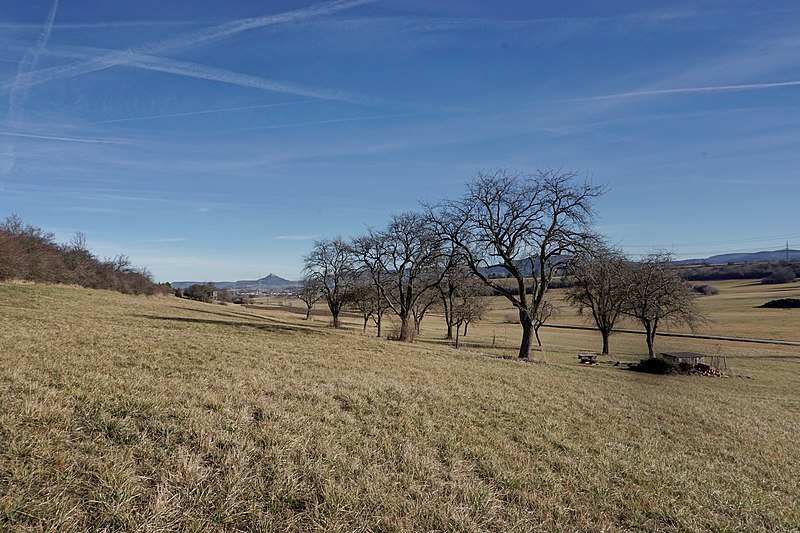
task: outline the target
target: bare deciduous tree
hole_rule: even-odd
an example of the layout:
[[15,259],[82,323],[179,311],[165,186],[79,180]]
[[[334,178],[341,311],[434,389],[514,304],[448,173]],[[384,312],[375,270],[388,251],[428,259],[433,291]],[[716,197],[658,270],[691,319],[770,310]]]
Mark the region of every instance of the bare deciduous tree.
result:
[[[603,188],[585,181],[578,183],[576,173],[548,169],[531,175],[509,174],[503,170],[480,172],[468,183],[467,193],[458,201],[448,202],[429,210],[433,222],[439,231],[465,255],[469,268],[487,285],[508,299],[518,311],[523,332],[519,352],[519,358],[528,358],[534,331],[534,319],[554,274],[564,261],[594,238],[588,226],[592,220],[592,201],[604,192]],[[488,276],[487,268],[494,265],[502,267],[516,283],[513,289]]]
[[312,275],[305,275],[302,281],[302,284],[298,293],[298,298],[306,304],[307,310],[305,320],[309,320],[313,305],[318,301],[323,298],[324,294],[322,283],[321,283],[319,278]]
[[486,288],[482,281],[476,277],[470,276],[461,280],[454,291],[451,301],[452,305],[451,309],[453,324],[455,328],[455,347],[459,347],[461,325],[464,329],[464,336],[466,336],[469,324],[482,319],[487,309],[488,303],[484,297],[486,292]]
[[558,308],[554,306],[550,301],[545,300],[540,305],[533,317],[533,327],[538,346],[543,346],[539,335],[539,330],[546,322],[548,320],[558,312]]
[[422,215],[412,212],[406,212],[392,217],[386,229],[381,231],[373,231],[356,246],[359,257],[374,280],[386,303],[398,316],[401,322],[399,340],[412,342],[416,331],[416,326],[413,314],[414,310],[441,279],[444,272],[437,268],[444,256],[441,241]]
[[643,260],[632,264],[628,276],[628,289],[624,312],[628,315],[640,321],[645,329],[649,358],[655,358],[654,340],[659,326],[664,322],[688,324],[691,328],[703,318],[696,309],[694,299],[695,295],[689,283],[683,280],[671,262],[671,256],[668,252],[657,251],[647,255]]
[[613,331],[618,319],[622,315],[628,293],[630,262],[618,251],[602,247],[584,253],[571,262],[569,269],[570,285],[566,292],[567,301],[577,306],[579,314],[590,312],[602,337],[602,354],[609,354],[609,338]]
[[350,297],[350,285],[354,277],[354,256],[351,246],[340,237],[330,240],[323,240],[315,241],[312,251],[304,258],[305,270],[306,274],[320,283],[327,304],[332,315],[334,328],[340,327],[339,315]]

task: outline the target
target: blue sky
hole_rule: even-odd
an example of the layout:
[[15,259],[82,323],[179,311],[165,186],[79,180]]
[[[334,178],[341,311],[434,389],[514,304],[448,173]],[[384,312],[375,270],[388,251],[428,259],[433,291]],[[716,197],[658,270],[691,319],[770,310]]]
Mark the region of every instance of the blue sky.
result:
[[597,205],[599,230],[632,255],[660,246],[684,258],[800,245],[800,5],[795,2],[545,2],[395,1],[341,0],[331,2],[251,1],[4,0],[0,6],[0,215],[16,214],[67,241],[77,229],[87,233],[91,249],[101,257],[126,252],[136,265],[147,266],[159,281],[253,278],[270,272],[296,279],[314,238],[356,235],[385,223],[390,213],[415,208],[419,201],[458,196],[475,169],[500,167],[526,172],[549,166],[579,170],[610,189]]

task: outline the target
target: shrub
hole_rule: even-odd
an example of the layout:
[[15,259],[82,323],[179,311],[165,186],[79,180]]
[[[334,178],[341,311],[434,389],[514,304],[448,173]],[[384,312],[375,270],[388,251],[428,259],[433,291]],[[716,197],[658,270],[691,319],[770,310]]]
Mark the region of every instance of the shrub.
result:
[[703,295],[715,295],[719,293],[719,289],[715,287],[708,285],[700,284],[702,285],[695,285],[692,287],[693,291]]
[[649,358],[641,360],[637,365],[631,367],[632,370],[640,372],[663,375],[676,374],[680,372],[679,366],[660,358]]
[[794,272],[792,268],[788,267],[782,267],[775,270],[768,276],[762,279],[762,283],[767,284],[777,284],[788,283],[794,281],[796,277]]

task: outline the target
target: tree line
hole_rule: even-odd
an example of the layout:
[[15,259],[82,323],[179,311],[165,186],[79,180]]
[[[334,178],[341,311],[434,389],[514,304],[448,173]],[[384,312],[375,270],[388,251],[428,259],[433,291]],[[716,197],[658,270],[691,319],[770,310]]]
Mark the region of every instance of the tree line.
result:
[[[660,326],[667,321],[694,324],[701,319],[694,305],[694,293],[672,265],[669,253],[654,252],[641,261],[632,261],[609,247],[593,229],[594,202],[606,190],[571,171],[546,169],[527,174],[498,170],[478,171],[466,184],[466,190],[460,198],[421,205],[421,210],[392,215],[385,227],[348,240],[338,237],[316,241],[304,261],[304,281],[300,296],[310,311],[315,302],[324,299],[333,318],[333,327],[340,327],[340,313],[347,307],[360,311],[365,329],[371,318],[381,334],[382,318],[387,310],[399,318],[398,340],[412,342],[427,311],[435,305],[443,312],[449,338],[458,337],[460,329],[482,317],[486,308],[485,294],[493,293],[505,297],[517,312],[522,333],[518,357],[529,359],[533,338],[539,339],[537,330],[555,311],[546,294],[558,275],[568,288],[568,300],[591,314],[603,338],[603,353],[608,353],[608,340],[620,316],[626,315],[639,320],[646,334],[649,355],[655,357],[654,340]],[[489,274],[490,266],[495,273],[499,266],[506,275]]]
[[10,215],[0,225],[0,280],[14,279],[41,282],[71,284],[97,289],[107,289],[129,294],[151,294],[172,292],[169,286],[154,283],[147,269],[134,267],[127,256],[121,254],[111,258],[100,259],[91,253],[87,246],[85,233],[77,232],[70,242],[62,244],[56,242],[54,234],[24,222],[16,215]]

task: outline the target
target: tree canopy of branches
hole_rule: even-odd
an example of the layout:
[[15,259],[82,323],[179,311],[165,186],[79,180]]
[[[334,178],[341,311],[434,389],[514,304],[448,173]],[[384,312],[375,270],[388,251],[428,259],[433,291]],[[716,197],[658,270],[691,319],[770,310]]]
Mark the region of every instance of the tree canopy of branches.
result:
[[401,322],[399,340],[412,342],[416,331],[416,326],[413,313],[440,281],[445,271],[440,265],[446,257],[439,236],[431,230],[424,217],[419,213],[407,212],[392,217],[386,229],[379,231],[371,231],[369,236],[358,239],[356,246],[359,258],[372,278],[386,303],[398,316]]
[[327,304],[332,315],[333,325],[336,328],[340,327],[339,315],[351,296],[350,290],[355,273],[354,262],[354,255],[351,246],[340,237],[334,239],[315,241],[312,251],[304,258],[305,274],[319,283],[322,289]]
[[86,244],[86,235],[79,231],[68,244],[58,244],[53,234],[26,223],[19,216],[11,215],[0,223],[0,280],[15,279],[43,282],[73,284],[89,288],[112,290],[129,294],[151,294],[172,292],[168,286],[154,283],[147,269],[133,267],[129,259],[123,254],[101,260],[91,253]]
[[457,349],[459,347],[460,331],[462,325],[464,328],[464,336],[467,332],[467,328],[470,323],[478,321],[482,319],[487,309],[487,302],[484,297],[486,292],[486,287],[481,280],[474,276],[470,276],[459,279],[453,292],[449,294],[450,309],[452,324],[455,329],[455,344]]
[[649,358],[656,357],[654,343],[658,328],[663,322],[681,323],[693,326],[704,318],[697,312],[694,300],[695,295],[689,283],[685,281],[671,263],[670,253],[657,251],[647,255],[643,260],[632,264],[627,277],[628,288],[624,312],[639,321],[645,328]]
[[602,337],[602,354],[609,354],[609,338],[613,331],[618,319],[623,313],[627,300],[629,281],[630,262],[619,252],[602,246],[579,255],[571,262],[568,270],[570,282],[566,292],[567,301],[577,306],[580,314],[589,311]]
[[323,288],[319,278],[312,275],[306,275],[303,279],[299,290],[297,294],[298,298],[306,304],[307,308],[305,319],[309,320],[313,305],[324,296]]
[[[594,239],[589,227],[593,217],[592,202],[605,190],[586,181],[578,182],[576,172],[547,169],[531,175],[510,174],[503,170],[477,173],[469,183],[467,192],[460,200],[445,202],[429,210],[434,225],[465,257],[470,270],[487,285],[508,299],[518,311],[522,331],[519,358],[528,358],[534,329],[534,320],[553,276],[567,258],[575,254]],[[497,264],[506,270],[515,283],[514,291],[498,280],[489,277],[486,268]],[[531,278],[524,275],[529,271],[533,272]]]

